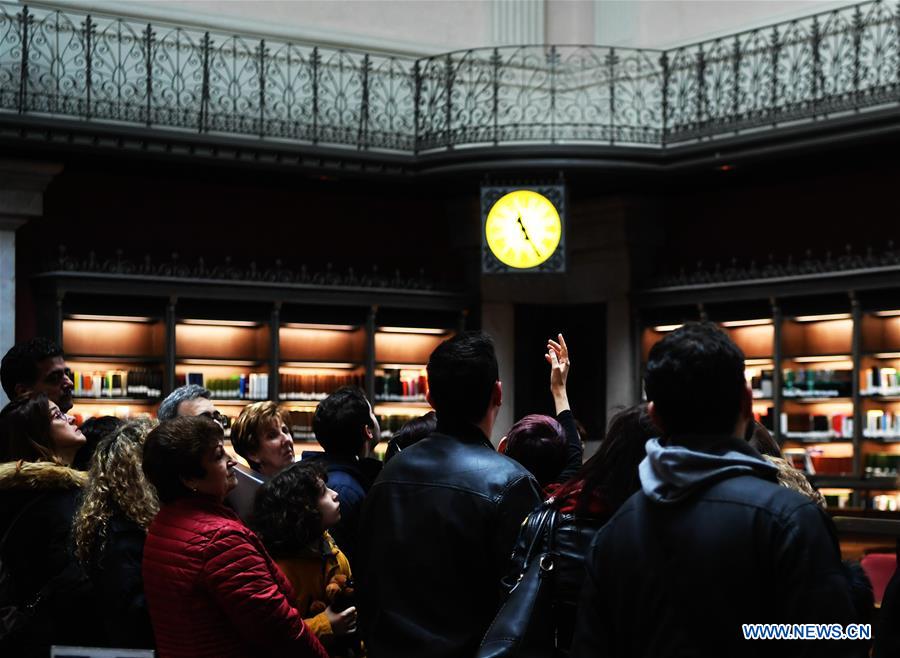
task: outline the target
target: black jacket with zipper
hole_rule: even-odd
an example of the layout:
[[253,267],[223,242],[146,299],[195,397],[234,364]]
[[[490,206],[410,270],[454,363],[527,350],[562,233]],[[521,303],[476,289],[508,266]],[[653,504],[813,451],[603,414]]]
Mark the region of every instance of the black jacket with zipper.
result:
[[369,493],[362,514],[359,554],[354,570],[358,584],[360,619],[370,658],[455,658],[474,654],[501,601],[500,579],[504,575],[521,523],[542,498],[534,478],[516,462],[497,453],[483,433],[474,426],[439,427],[436,433],[402,451],[385,466]]

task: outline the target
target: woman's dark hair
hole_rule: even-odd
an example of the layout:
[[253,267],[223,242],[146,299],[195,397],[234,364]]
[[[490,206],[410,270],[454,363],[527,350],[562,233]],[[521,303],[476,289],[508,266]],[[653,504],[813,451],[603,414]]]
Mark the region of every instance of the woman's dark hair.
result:
[[144,443],[142,468],[148,479],[154,486],[162,503],[169,503],[192,494],[182,480],[193,478],[203,478],[206,474],[202,464],[205,455],[216,447],[223,438],[223,429],[218,423],[204,416],[178,417],[163,422],[149,433]]
[[507,434],[505,454],[521,464],[533,474],[542,488],[555,481],[565,467],[567,456],[567,444],[564,430],[557,420],[549,416],[537,414],[532,414],[524,417],[514,424]]
[[324,491],[328,475],[323,465],[313,461],[302,461],[289,466],[259,488],[255,498],[252,526],[273,558],[291,557],[308,550],[311,543],[323,533],[321,514],[317,504]]
[[442,423],[479,423],[489,408],[494,385],[499,379],[499,368],[492,339],[486,333],[469,331],[460,334],[441,343],[430,355],[427,367],[429,394],[434,407]]
[[645,444],[649,439],[659,435],[659,431],[653,424],[647,411],[647,404],[643,403],[620,410],[611,418],[606,435],[596,454],[587,461],[573,478],[562,486],[556,497],[560,500],[569,492],[581,487],[575,511],[579,515],[590,515],[591,502],[598,496],[611,516],[631,495],[641,488],[638,466],[646,456]]
[[395,433],[388,446],[385,456],[385,462],[389,461],[390,459],[403,450],[432,434],[435,430],[437,425],[436,415],[433,410],[419,417],[414,418],[406,423]]
[[17,399],[7,404],[0,412],[0,462],[23,460],[28,461],[57,461],[50,432],[51,424],[49,400],[45,394],[40,394],[30,397]]
[[100,441],[118,431],[126,423],[122,419],[112,416],[102,416],[86,419],[80,428],[87,442],[77,452],[73,462],[73,468],[80,470],[87,470],[90,466],[91,459]]
[[667,335],[651,348],[644,378],[647,399],[653,402],[665,436],[692,434],[700,435],[726,434],[732,431],[741,409],[742,397],[746,388],[744,354],[727,335],[712,322],[686,324]]

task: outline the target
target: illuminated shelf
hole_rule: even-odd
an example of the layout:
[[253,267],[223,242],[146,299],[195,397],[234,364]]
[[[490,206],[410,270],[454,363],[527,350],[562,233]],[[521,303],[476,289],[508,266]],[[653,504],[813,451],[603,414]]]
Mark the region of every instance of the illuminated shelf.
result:
[[844,403],[848,404],[852,403],[853,399],[852,397],[843,396],[839,397],[794,397],[782,395],[782,402],[791,402],[803,404],[836,403]]
[[267,364],[266,360],[238,359],[230,359],[214,357],[196,357],[178,356],[176,359],[176,365],[200,366],[222,366],[245,367],[259,367]]
[[787,441],[793,441],[807,443],[848,443],[853,441],[852,437],[843,437],[835,435],[833,432],[823,431],[812,431],[810,432],[783,432],[783,435]]
[[73,397],[73,403],[81,405],[92,404],[119,405],[142,405],[149,406],[161,403],[161,398],[102,397]]
[[162,362],[164,358],[162,355],[156,356],[121,356],[99,355],[75,354],[66,354],[65,356],[67,363],[74,362],[118,363],[125,364],[150,364]]

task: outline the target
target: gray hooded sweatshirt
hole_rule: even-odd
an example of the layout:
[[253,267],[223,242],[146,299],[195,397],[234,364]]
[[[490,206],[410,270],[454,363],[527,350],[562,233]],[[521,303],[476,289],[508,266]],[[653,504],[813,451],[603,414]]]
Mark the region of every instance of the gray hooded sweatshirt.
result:
[[744,440],[730,437],[714,437],[706,439],[693,440],[690,448],[677,444],[663,445],[657,437],[646,442],[646,456],[639,466],[639,475],[644,495],[654,502],[664,504],[676,503],[686,498],[699,486],[739,475],[752,475],[775,482],[777,478],[778,468],[764,460],[761,455]]

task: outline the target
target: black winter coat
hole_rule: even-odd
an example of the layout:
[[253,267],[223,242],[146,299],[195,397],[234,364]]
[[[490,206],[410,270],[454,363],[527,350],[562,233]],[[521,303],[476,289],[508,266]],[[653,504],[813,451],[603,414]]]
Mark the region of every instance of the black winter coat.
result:
[[851,623],[855,616],[832,522],[812,501],[759,476],[741,474],[709,483],[685,499],[667,506],[652,502],[642,490],[632,496],[596,536],[586,558],[589,579],[583,590],[572,654],[573,658],[629,658],[783,656],[852,656],[856,647],[840,641],[743,640],[742,623]]
[[497,453],[482,432],[474,426],[450,427],[439,425],[436,433],[402,451],[385,466],[369,493],[362,513],[359,554],[354,570],[358,586],[360,620],[370,658],[456,658],[473,655],[500,605],[501,582],[522,521],[542,499],[534,478],[516,462]]
[[92,554],[92,562],[88,570],[98,595],[108,646],[120,648],[154,648],[152,628],[143,589],[142,561],[146,530],[120,513],[111,517],[108,526],[106,543],[98,541]]
[[15,523],[1,558],[12,573],[17,596],[20,603],[31,603],[46,584],[51,583],[49,589],[36,606],[36,612],[27,629],[10,645],[3,645],[1,653],[16,657],[36,656],[47,657],[51,644],[95,646],[103,642],[103,633],[97,618],[97,607],[92,585],[75,557],[71,540],[71,530],[81,488],[87,474],[47,462],[9,462],[0,464],[0,535],[5,534],[17,515],[30,502],[34,502]]

